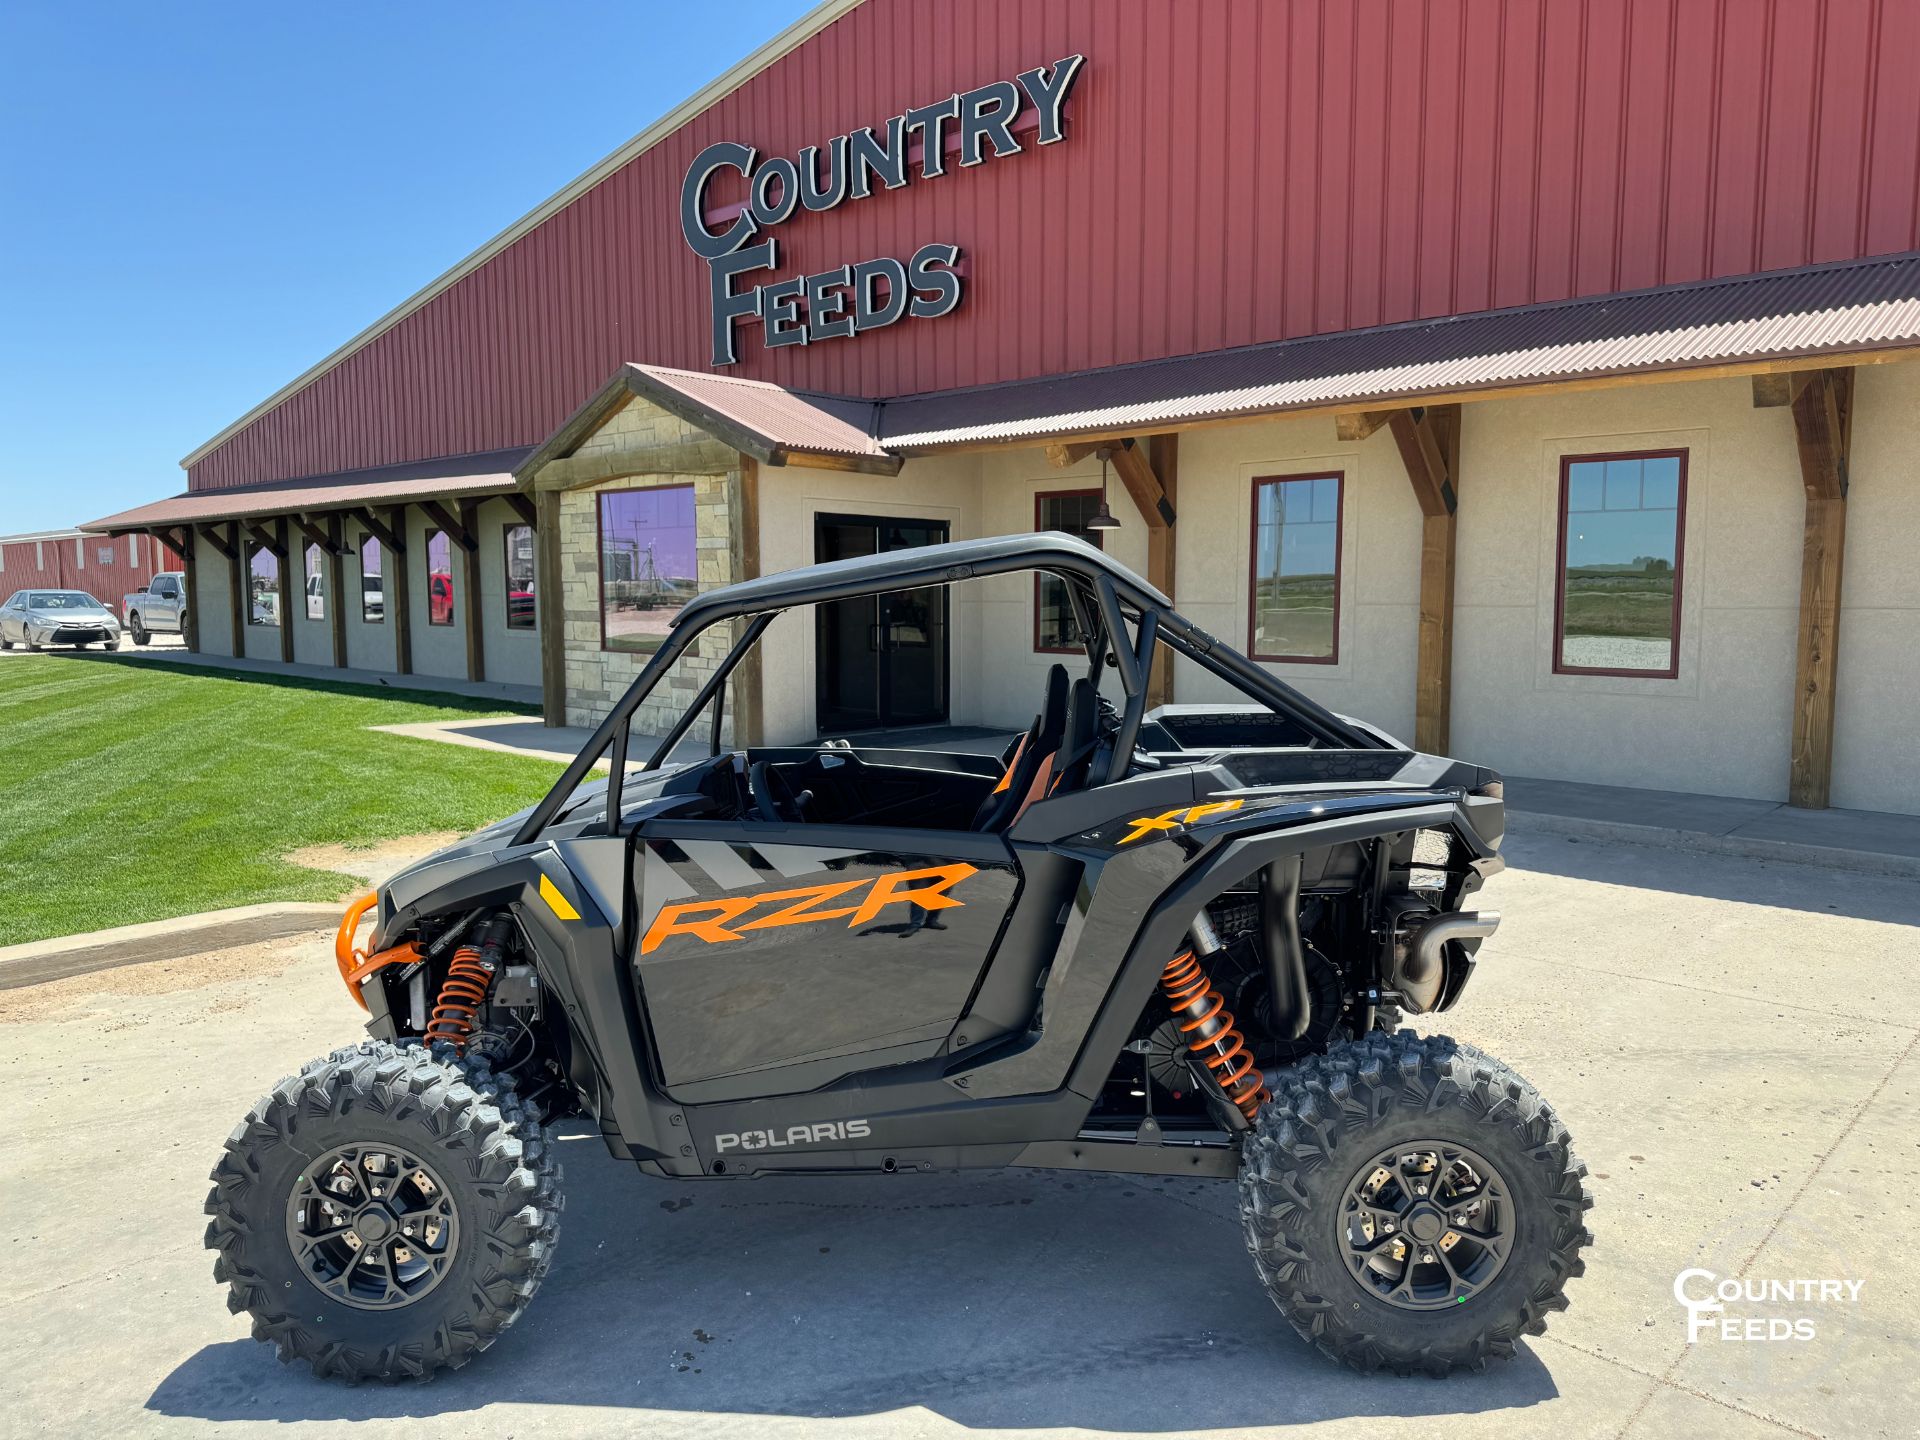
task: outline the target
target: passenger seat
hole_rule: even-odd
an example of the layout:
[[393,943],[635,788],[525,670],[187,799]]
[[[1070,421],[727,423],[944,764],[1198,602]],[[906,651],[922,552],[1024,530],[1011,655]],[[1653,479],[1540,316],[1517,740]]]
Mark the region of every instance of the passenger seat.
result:
[[1056,758],[1067,733],[1069,678],[1064,666],[1056,664],[1049,669],[1043,705],[1028,732],[1017,741],[1000,782],[979,806],[970,828],[975,832],[995,832],[1006,829],[1031,800],[1047,794],[1054,779]]

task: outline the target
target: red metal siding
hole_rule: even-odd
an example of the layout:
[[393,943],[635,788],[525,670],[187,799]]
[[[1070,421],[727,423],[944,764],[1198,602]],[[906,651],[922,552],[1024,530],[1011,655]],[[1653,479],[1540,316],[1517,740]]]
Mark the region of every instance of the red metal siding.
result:
[[[0,538],[0,601],[20,589],[35,587],[83,589],[117,610],[121,596],[146,584],[153,574],[182,568],[182,561],[170,547],[148,535],[118,538],[90,534],[76,538],[72,535],[42,540]],[[111,561],[101,562],[100,553],[110,550]]]
[[944,95],[1082,50],[1089,61],[1068,109],[1068,139],[779,226],[782,276],[952,240],[965,250],[966,298],[954,316],[768,354],[749,326],[735,374],[835,393],[893,395],[1013,379],[1411,319],[1916,248],[1920,95],[1908,72],[1920,46],[1920,6],[1896,0],[1316,0],[1180,3],[1176,0],[869,0],[200,461],[191,482],[205,489],[537,443],[625,360],[706,369],[709,326],[705,269],[677,232],[678,184],[695,152],[723,137],[781,155]]

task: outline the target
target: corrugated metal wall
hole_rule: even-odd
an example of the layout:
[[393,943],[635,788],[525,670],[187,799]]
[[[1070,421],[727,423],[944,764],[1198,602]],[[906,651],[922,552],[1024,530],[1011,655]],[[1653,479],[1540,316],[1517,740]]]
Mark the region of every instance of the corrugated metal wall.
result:
[[[785,276],[951,240],[967,251],[967,297],[954,316],[768,354],[746,327],[739,374],[833,392],[886,395],[984,383],[1376,324],[1915,248],[1920,161],[1920,5],[1898,0],[1377,0],[870,0],[195,465],[196,489],[537,443],[625,359],[705,369],[709,330],[706,273],[677,230],[677,189],[691,156],[714,139],[735,139],[776,155],[1079,50],[1089,56],[1063,142],[791,220],[777,230]],[[550,81],[564,84],[566,56],[552,55]]]
[[87,591],[117,611],[122,596],[147,583],[153,574],[182,568],[182,561],[170,547],[148,535],[116,537],[67,533],[54,538],[36,539],[0,537],[0,601],[20,589],[38,587],[79,589]]

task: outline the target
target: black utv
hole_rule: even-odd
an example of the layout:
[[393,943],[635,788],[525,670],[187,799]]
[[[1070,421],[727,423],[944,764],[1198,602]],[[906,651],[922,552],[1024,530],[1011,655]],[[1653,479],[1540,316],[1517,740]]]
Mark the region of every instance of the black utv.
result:
[[[540,804],[412,867],[348,910],[336,956],[372,1038],[313,1062],[262,1098],[226,1143],[207,1204],[216,1275],[262,1339],[325,1376],[395,1378],[462,1364],[515,1320],[551,1264],[562,1203],[550,1122],[584,1116],[615,1156],[676,1181],[1023,1166],[1234,1179],[1258,1278],[1302,1338],[1354,1367],[1440,1374],[1508,1354],[1559,1308],[1587,1244],[1585,1172],[1556,1113],[1509,1067],[1467,1045],[1397,1027],[1456,1004],[1498,919],[1469,899],[1501,862],[1502,783],[1489,769],[1419,752],[1312,702],[1174,612],[1167,598],[1091,545],[1043,533],[947,544],[823,564],[713,590],[687,602],[643,672]],[[1079,675],[1054,667],[1031,726],[998,756],[850,744],[722,749],[729,678],[783,610],[1031,570],[1062,581],[1086,658]],[[644,764],[633,754],[632,717],[683,657],[705,682]],[[1245,697],[1243,705],[1146,707],[1160,647]],[[709,754],[678,758],[703,715]],[[694,642],[714,626],[732,648],[701,654]]]

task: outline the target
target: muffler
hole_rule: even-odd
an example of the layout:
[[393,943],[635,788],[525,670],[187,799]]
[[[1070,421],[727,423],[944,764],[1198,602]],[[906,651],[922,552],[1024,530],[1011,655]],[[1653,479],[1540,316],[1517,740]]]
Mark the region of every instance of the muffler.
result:
[[1451,912],[1434,916],[1418,929],[1399,953],[1389,981],[1410,1012],[1421,1013],[1431,1010],[1440,999],[1446,979],[1445,946],[1452,941],[1483,940],[1496,932],[1502,918],[1497,911]]

